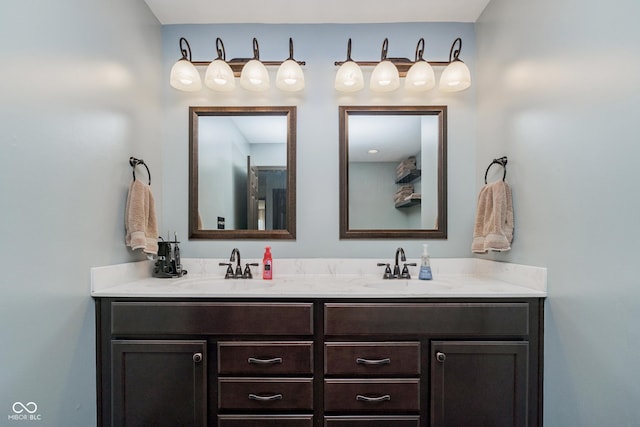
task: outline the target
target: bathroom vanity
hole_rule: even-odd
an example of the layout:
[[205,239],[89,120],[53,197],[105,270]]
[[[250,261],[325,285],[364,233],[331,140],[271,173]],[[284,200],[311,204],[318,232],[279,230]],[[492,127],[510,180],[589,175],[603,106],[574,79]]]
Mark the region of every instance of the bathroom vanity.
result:
[[436,270],[442,279],[429,282],[410,280],[383,281],[372,277],[293,275],[273,282],[200,278],[167,280],[144,278],[92,291],[96,304],[98,375],[98,423],[103,426],[176,425],[237,427],[266,426],[369,426],[445,426],[478,425],[509,426],[542,425],[542,362],[543,300],[547,291],[514,284],[498,279],[465,274],[446,276]]

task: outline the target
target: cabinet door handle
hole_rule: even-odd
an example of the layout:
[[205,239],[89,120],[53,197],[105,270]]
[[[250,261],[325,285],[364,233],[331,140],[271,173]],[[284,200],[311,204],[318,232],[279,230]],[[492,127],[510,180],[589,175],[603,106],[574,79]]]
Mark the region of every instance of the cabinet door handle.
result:
[[203,356],[202,353],[194,353],[192,357],[194,363],[199,363],[203,360]]
[[436,360],[440,362],[444,362],[446,359],[446,354],[441,352],[437,352],[436,355]]
[[284,395],[280,394],[276,394],[268,396],[262,396],[254,394],[250,393],[252,394],[247,395],[250,400],[261,401],[269,401],[282,400]]
[[381,402],[386,401],[390,401],[392,397],[388,394],[383,395],[376,397],[371,397],[358,394],[357,396],[356,394],[356,400],[359,401],[371,403]]
[[249,357],[248,359],[248,363],[250,364],[271,365],[278,364],[282,364],[283,360],[281,357],[272,358],[268,359],[263,359],[259,358]]
[[356,360],[356,364],[365,365],[389,365],[391,362],[390,358],[377,359],[371,360],[373,359],[357,358]]

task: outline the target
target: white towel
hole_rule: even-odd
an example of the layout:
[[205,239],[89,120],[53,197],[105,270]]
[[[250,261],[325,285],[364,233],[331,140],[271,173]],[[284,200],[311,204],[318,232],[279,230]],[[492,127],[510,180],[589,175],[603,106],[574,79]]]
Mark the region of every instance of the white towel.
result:
[[490,250],[495,251],[507,251],[511,249],[511,243],[513,238],[514,220],[511,190],[508,184],[503,181],[497,181],[486,185],[481,189],[478,200],[473,240],[471,250],[475,253],[485,253]]
[[126,230],[125,243],[134,250],[138,249],[142,249],[145,253],[157,255],[158,249],[158,236],[157,223],[155,211],[154,200],[150,186],[138,180],[133,180],[130,185],[125,211],[125,224]]

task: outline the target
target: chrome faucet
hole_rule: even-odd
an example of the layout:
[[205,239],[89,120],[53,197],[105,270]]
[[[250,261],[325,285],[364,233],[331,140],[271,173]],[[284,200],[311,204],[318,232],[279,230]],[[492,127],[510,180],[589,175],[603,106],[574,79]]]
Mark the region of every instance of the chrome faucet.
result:
[[[390,264],[382,262],[377,263],[377,266],[385,266],[385,271],[383,275],[383,279],[410,279],[411,277],[408,266],[416,266],[416,263],[406,263],[406,256],[403,248],[399,247],[396,251],[395,256],[395,263],[393,273],[391,271]],[[402,272],[400,269],[400,261],[403,265]]]
[[230,260],[231,263],[236,262],[236,254],[237,256],[237,263],[234,275],[234,278],[241,278],[243,277],[243,273],[241,265],[241,257],[240,252],[238,248],[234,248],[231,253]]
[[399,263],[399,255],[400,257],[400,261],[405,262],[406,262],[406,258],[405,253],[402,247],[398,247],[396,251],[395,256],[395,263],[393,273],[393,278],[400,278],[401,276],[400,268]]

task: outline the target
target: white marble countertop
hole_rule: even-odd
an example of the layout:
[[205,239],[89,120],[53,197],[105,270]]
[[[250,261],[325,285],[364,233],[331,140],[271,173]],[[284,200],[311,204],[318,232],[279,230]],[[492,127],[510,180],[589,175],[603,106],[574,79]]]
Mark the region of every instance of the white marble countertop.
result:
[[[283,259],[274,261],[274,280],[250,279],[224,279],[225,267],[218,266],[219,262],[227,260],[209,259],[183,259],[183,266],[190,272],[182,278],[164,279],[150,277],[152,262],[148,261],[93,268],[91,272],[91,296],[96,297],[196,298],[513,298],[546,297],[546,268],[498,262],[471,258],[467,259],[432,259],[431,263],[434,279],[429,281],[418,280],[418,267],[411,267],[411,279],[382,279],[383,268],[376,267],[376,260],[351,259],[347,260],[323,259]],[[253,267],[255,277],[261,277],[260,270]],[[242,262],[253,262],[257,261],[249,259]]]

